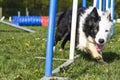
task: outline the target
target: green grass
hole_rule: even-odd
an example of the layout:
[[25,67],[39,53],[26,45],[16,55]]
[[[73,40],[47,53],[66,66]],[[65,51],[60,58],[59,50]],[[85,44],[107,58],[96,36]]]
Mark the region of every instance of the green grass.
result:
[[81,57],[76,60],[75,61],[73,64],[68,67],[63,69],[63,71],[62,71],[57,75],[59,76],[72,78],[74,80],[120,80],[120,75],[119,77],[120,73],[120,24],[115,24],[115,32],[111,39],[108,41],[104,48],[103,53],[104,60],[110,64],[106,65],[101,65],[92,61],[92,60],[89,56],[84,54],[84,56],[81,52],[80,56]]
[[[0,80],[38,80],[42,77],[44,76],[45,62],[45,60],[36,59],[35,57],[39,57],[41,56],[45,57],[46,49],[47,28],[48,27],[26,27],[37,31],[36,33],[28,33],[18,29],[13,28],[3,24],[0,24],[0,68]],[[60,73],[56,74],[56,76],[67,77],[71,78],[74,80],[118,80],[120,79],[119,74],[120,76],[120,28],[120,24],[115,24],[115,33],[113,37],[109,40],[105,46],[103,53],[104,59],[110,64],[108,65],[101,65],[97,63],[94,62],[89,56],[89,55],[84,54],[81,52],[77,52],[76,50],[75,54],[77,54],[81,53],[79,58],[72,64],[68,67],[64,68],[62,68]],[[60,46],[59,43],[56,47],[56,50],[54,54],[54,57],[57,58],[64,58],[68,59],[69,55],[69,42],[68,42],[64,51],[60,52],[58,50]],[[63,61],[53,61],[53,69],[63,63]]]

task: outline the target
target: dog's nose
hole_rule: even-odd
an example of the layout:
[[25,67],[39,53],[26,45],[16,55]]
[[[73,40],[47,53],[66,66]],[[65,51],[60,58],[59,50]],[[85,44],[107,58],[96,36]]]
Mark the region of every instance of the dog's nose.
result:
[[99,43],[102,43],[100,44],[104,43],[104,39],[99,39]]

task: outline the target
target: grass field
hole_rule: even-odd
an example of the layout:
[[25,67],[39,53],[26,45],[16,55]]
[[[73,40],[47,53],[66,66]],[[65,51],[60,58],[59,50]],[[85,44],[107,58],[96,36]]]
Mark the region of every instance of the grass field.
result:
[[[34,33],[28,33],[21,30],[16,29],[3,24],[0,24],[0,80],[38,80],[42,77],[44,76],[45,60],[41,60],[34,57],[45,57],[46,42],[47,34],[47,27],[27,27],[38,32]],[[75,60],[73,64],[72,63],[69,67],[63,68],[62,68],[60,73],[56,74],[56,76],[63,77],[68,77],[74,80],[120,80],[120,36],[120,24],[115,24],[115,33],[105,46],[104,49],[103,54],[105,62],[106,61],[110,64],[108,65],[101,65],[93,61],[89,55],[79,53],[83,53],[81,52],[77,52],[76,50],[75,54],[79,54],[81,55],[80,56],[77,60]],[[69,42],[68,42],[64,51],[60,52],[58,50],[60,45],[58,44],[55,51],[54,56],[56,58],[64,58],[68,59],[69,55]],[[55,68],[64,62],[65,61],[53,61],[53,69]]]

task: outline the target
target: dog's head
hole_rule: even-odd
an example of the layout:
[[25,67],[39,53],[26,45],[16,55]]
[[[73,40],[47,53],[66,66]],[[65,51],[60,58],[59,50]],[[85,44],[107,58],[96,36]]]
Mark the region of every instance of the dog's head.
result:
[[96,41],[98,51],[101,51],[103,46],[110,37],[112,32],[112,28],[113,24],[112,23],[110,11],[106,11],[99,14],[100,15],[99,28],[97,33],[95,37],[95,43]]
[[94,41],[96,45],[98,51],[101,51],[103,47],[103,46],[110,37],[111,35],[112,27],[112,23],[110,11],[107,11],[103,12],[99,11],[95,8],[93,8],[89,15],[86,17],[85,26],[83,30],[84,31],[86,36],[88,37],[89,41],[93,42]]

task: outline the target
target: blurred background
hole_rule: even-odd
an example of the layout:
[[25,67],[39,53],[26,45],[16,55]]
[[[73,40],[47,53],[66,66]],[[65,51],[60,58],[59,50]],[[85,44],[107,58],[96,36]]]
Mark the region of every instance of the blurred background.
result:
[[[48,15],[49,7],[49,1],[51,0],[0,0],[0,17],[3,16],[5,16],[7,18],[10,16],[22,15],[20,16],[28,15],[33,16],[31,15],[38,16],[46,16]],[[60,12],[71,6],[72,6],[72,0],[58,0],[57,7],[57,12]],[[115,18],[116,18],[120,17],[120,7],[119,3],[120,5],[120,0],[115,0]],[[87,0],[87,6],[92,5],[93,5],[93,0]],[[83,0],[79,0],[79,5],[81,5],[81,1]]]

